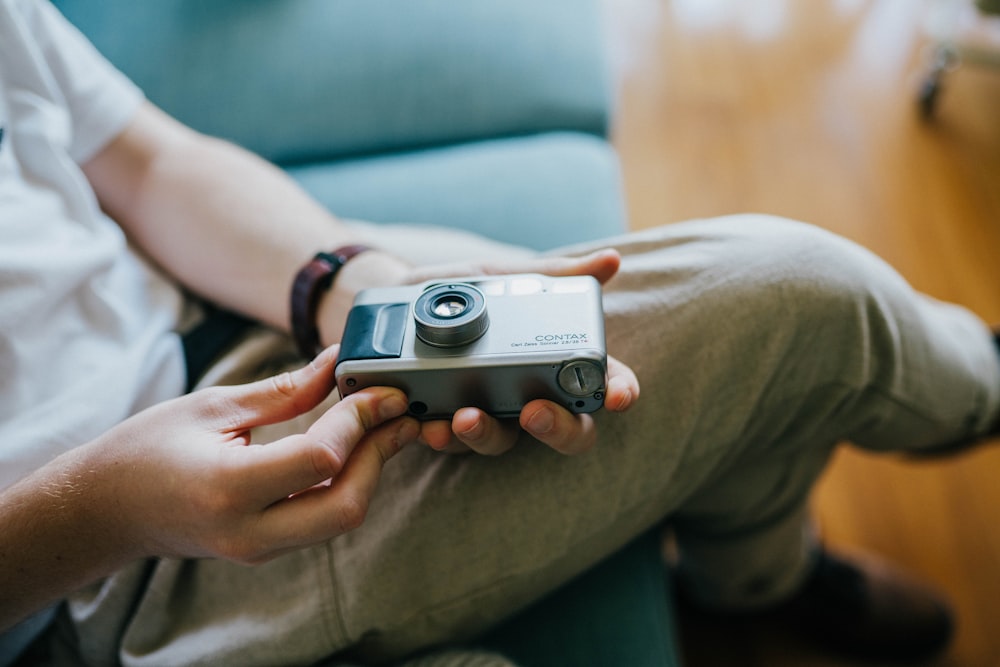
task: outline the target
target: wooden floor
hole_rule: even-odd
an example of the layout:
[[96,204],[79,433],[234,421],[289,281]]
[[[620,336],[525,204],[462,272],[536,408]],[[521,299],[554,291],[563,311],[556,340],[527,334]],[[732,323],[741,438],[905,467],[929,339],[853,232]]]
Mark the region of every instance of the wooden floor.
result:
[[[916,93],[926,68],[929,45],[925,6],[918,0],[609,0],[608,31],[620,84],[620,107],[613,138],[621,154],[633,227],[641,228],[690,218],[749,211],[766,212],[808,221],[849,237],[888,259],[914,286],[934,296],[963,304],[990,321],[1000,322],[1000,69],[965,65],[947,75],[935,116],[929,123],[917,114]],[[936,666],[1000,667],[1000,442],[951,461],[918,464],[842,450],[816,492],[815,505],[825,539],[833,544],[879,551],[936,583],[952,596],[961,621],[953,649]],[[723,636],[703,628],[688,634],[685,649],[691,666],[742,665],[810,666],[851,664],[817,656],[769,636]]]

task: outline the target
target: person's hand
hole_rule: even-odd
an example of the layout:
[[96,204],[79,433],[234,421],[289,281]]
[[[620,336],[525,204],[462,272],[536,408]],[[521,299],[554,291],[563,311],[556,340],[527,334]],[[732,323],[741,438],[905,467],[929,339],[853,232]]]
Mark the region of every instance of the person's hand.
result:
[[[498,420],[475,408],[464,408],[455,413],[451,421],[428,421],[421,425],[421,441],[435,449],[452,453],[474,452],[490,455],[498,455],[510,449],[515,444],[521,428],[543,443],[562,453],[575,454],[589,450],[596,442],[596,430],[592,416],[588,414],[573,414],[558,404],[545,400],[534,400],[524,406],[517,420]],[[546,257],[487,264],[461,263],[412,269],[405,282],[415,283],[434,279],[481,275],[495,275],[521,273],[538,273],[555,276],[590,275],[603,284],[614,276],[620,265],[620,257],[616,251],[608,249],[580,257]],[[608,356],[608,383],[605,398],[605,409],[622,413],[634,404],[639,395],[639,383],[634,373],[626,364]]]
[[338,402],[303,432],[263,445],[250,445],[250,432],[254,427],[281,422],[304,413],[319,404],[334,388],[333,371],[337,348],[329,348],[304,368],[250,384],[206,389],[150,408],[127,420],[88,445],[89,490],[100,492],[98,506],[112,511],[96,511],[97,519],[117,522],[113,528],[119,539],[129,539],[142,555],[168,555],[190,557],[220,557],[244,563],[257,563],[289,550],[325,540],[360,526],[384,464],[405,444],[416,439],[419,429],[415,420],[403,416],[408,402],[400,391],[387,388],[366,389]]
[[[451,421],[428,421],[421,425],[420,440],[434,449],[451,453],[475,452],[488,455],[499,455],[513,447],[522,429],[544,444],[564,454],[570,455],[582,453],[592,448],[596,442],[597,434],[593,418],[590,414],[574,414],[554,402],[538,399],[525,405],[516,421],[497,419],[476,408],[463,408],[456,412]],[[623,363],[608,356],[608,381],[604,408],[614,412],[623,412],[633,405],[639,394],[639,384],[633,371]]]

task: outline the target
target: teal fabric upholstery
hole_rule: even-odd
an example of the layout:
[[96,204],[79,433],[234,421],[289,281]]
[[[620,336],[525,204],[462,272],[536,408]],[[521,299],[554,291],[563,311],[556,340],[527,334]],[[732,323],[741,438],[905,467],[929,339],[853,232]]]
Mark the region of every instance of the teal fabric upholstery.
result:
[[56,615],[57,608],[51,607],[40,612],[24,620],[4,633],[0,633],[0,666],[6,667],[14,662],[40,633],[52,622]]
[[[612,114],[597,0],[378,0],[55,0],[55,5],[160,106],[197,130],[230,139],[281,165],[322,203],[341,216],[386,222],[447,224],[540,249],[617,234],[626,228],[618,162],[605,134]],[[655,534],[651,532],[482,638],[481,645],[502,651],[526,667],[674,666],[678,663],[668,585]]]
[[610,85],[600,41],[599,12],[591,1],[565,0],[460,3],[453,0],[301,0],[102,2],[99,10],[88,0],[57,0],[55,4],[158,105],[195,129],[231,140],[289,169],[316,196],[341,216],[383,221],[452,225],[541,249],[608,236],[626,229],[617,160],[604,138],[610,115]]
[[603,238],[625,226],[617,159],[607,142],[594,136],[575,132],[548,132],[540,134],[478,141],[427,150],[387,154],[333,163],[316,163],[291,167],[288,171],[321,202],[341,216],[379,222],[402,222],[445,225],[473,230],[497,240],[547,249],[571,242]]
[[501,2],[438,0],[256,0],[210,2],[203,0],[145,0],[141,2],[62,0],[55,3],[157,103],[183,121],[206,132],[234,140],[268,158],[283,163],[453,143],[488,137],[566,130],[603,134],[609,119],[609,89],[603,54],[591,38],[600,36],[599,15],[591,3],[574,0],[505,0]]
[[[670,600],[670,578],[666,575],[661,556],[659,531],[650,531],[585,574],[549,595],[481,638],[480,645],[499,652],[523,667],[635,666],[639,667],[677,665],[676,637]],[[658,641],[644,640],[658,636]]]

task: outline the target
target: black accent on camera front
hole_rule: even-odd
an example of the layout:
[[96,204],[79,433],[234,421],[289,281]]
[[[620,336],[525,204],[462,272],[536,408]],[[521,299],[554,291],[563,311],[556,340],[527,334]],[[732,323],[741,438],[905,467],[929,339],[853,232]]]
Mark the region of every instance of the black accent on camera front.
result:
[[392,303],[355,306],[351,309],[345,327],[337,363],[349,360],[380,358],[398,358],[401,354],[404,336],[409,315],[409,303]]

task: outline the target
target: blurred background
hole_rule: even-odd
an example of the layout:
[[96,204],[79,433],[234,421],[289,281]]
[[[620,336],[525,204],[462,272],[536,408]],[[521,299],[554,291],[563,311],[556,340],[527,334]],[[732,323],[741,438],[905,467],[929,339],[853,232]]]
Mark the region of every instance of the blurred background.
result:
[[[811,222],[855,240],[885,258],[922,292],[965,305],[992,322],[1000,322],[1000,59],[1000,19],[977,8],[971,0],[757,0],[606,0],[608,34],[618,85],[618,115],[612,135],[622,160],[632,227],[641,228],[693,218],[749,211],[771,213]],[[1000,666],[1000,441],[954,459],[921,463],[871,456],[842,447],[814,498],[824,540],[838,546],[880,551],[949,592],[959,613],[958,635],[951,651],[934,665]],[[737,634],[686,624],[684,649],[690,665],[846,665],[754,631]]]

